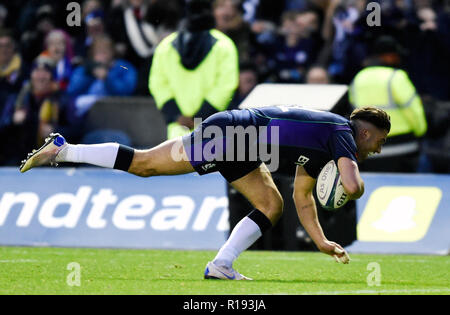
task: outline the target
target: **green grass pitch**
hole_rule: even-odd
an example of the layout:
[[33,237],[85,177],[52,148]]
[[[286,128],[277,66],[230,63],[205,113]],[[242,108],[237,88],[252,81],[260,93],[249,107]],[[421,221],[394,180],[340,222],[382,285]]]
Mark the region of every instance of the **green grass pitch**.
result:
[[[254,278],[254,281],[225,281],[203,280],[203,273],[206,263],[215,256],[215,251],[147,250],[77,249],[60,248],[0,247],[0,294],[135,294],[158,295],[263,295],[281,294],[285,295],[318,294],[428,294],[450,295],[450,256],[386,255],[351,255],[352,261],[347,265],[338,264],[330,257],[320,253],[300,252],[245,251],[235,263],[236,269],[245,275]],[[73,261],[79,265],[79,286],[76,285],[76,269],[67,269]]]

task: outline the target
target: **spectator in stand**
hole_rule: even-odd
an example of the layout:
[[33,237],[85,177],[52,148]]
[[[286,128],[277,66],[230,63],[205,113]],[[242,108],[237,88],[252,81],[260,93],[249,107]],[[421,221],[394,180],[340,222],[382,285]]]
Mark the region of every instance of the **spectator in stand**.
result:
[[241,63],[239,67],[240,68],[239,79],[239,85],[228,108],[229,109],[238,109],[243,100],[245,99],[259,82],[259,76],[257,66],[253,63],[247,62],[245,63]]
[[213,4],[213,12],[216,23],[216,29],[217,29],[225,34],[233,40],[238,50],[239,58],[241,62],[247,62],[251,60],[252,50],[252,45],[254,41],[250,26],[243,18],[240,0],[215,0]]
[[0,114],[8,97],[13,94],[18,93],[22,85],[28,74],[28,69],[23,59],[17,51],[16,43],[11,30],[0,29]]
[[61,30],[51,30],[45,40],[46,49],[40,55],[40,57],[49,58],[54,66],[54,77],[57,84],[57,88],[61,90],[61,91],[65,91],[69,82],[72,71],[72,66],[71,61],[73,57],[73,49],[71,39],[68,34]]
[[107,29],[116,43],[116,51],[119,57],[123,58],[131,62],[138,70],[138,85],[136,93],[140,95],[148,95],[147,81],[152,58],[155,48],[161,40],[176,29],[180,16],[181,8],[178,1],[173,0],[169,1],[158,0],[154,1],[142,0],[125,0],[120,3],[116,3],[107,16]]
[[155,26],[157,35],[158,35],[160,41],[171,33],[178,28],[180,20],[182,19],[185,6],[185,0],[174,0],[170,1],[160,0],[151,0],[150,3],[149,9],[147,13],[147,18],[150,23]]
[[306,83],[309,84],[329,84],[330,80],[328,72],[325,67],[319,66],[312,66],[308,71],[306,77]]
[[8,14],[8,9],[2,5],[0,5],[0,28],[5,28]]
[[103,9],[104,9],[101,1],[99,0],[84,0],[82,4],[82,17],[83,21],[87,16],[93,12],[103,11]]
[[[55,16],[53,8],[48,4],[43,4],[35,11],[31,11],[26,15],[22,16],[21,20],[25,20],[28,18],[36,21],[18,34],[21,34],[20,42],[21,52],[23,57],[29,65],[30,65],[44,49],[45,39],[50,32],[56,28]],[[28,12],[24,10],[24,15]]]
[[315,56],[317,48],[317,43],[311,35],[318,29],[318,15],[313,11],[307,11],[299,13],[295,11],[288,11],[283,14],[282,19],[282,23],[280,29],[280,36],[272,43],[268,47],[268,55],[269,65],[272,69],[275,81],[285,83],[300,83],[305,81],[305,74],[306,70],[315,60]]
[[397,39],[400,39],[401,35],[405,30],[407,23],[407,18],[408,4],[412,3],[409,1],[390,0],[386,1],[387,0],[382,1],[378,0],[380,4],[381,10],[381,24],[378,28],[374,30],[374,35],[377,37],[381,36],[381,34],[392,36]]
[[285,0],[285,10],[288,11],[292,10],[301,11],[308,9],[308,8],[310,4],[311,0]]
[[242,7],[244,11],[243,19],[251,25],[252,32],[259,36],[258,41],[265,42],[265,36],[268,35],[276,30],[277,26],[280,22],[280,18],[286,8],[284,1],[262,0],[243,0]]
[[127,96],[132,95],[136,87],[137,81],[137,75],[136,70],[132,64],[125,60],[114,58],[114,44],[110,37],[103,35],[95,38],[90,50],[89,57],[83,65],[76,68],[73,73],[67,91],[68,95],[76,99],[77,114],[82,117],[99,98],[107,96]]
[[75,56],[73,60],[71,64],[78,65],[82,64],[86,57],[94,38],[100,35],[106,35],[105,13],[101,4],[98,0],[88,0],[83,3],[82,12],[82,25],[83,31],[76,38],[74,46],[74,50]]
[[78,139],[74,136],[80,130],[76,125],[76,121],[73,115],[73,108],[70,103],[65,103],[59,91],[55,89],[54,74],[54,69],[48,59],[43,58],[39,58],[33,63],[31,72],[30,81],[23,85],[19,93],[8,99],[0,121],[0,130],[6,134],[14,134],[14,137],[6,137],[2,143],[0,153],[0,159],[3,164],[12,165],[17,165],[30,149],[43,144],[44,140],[51,132],[58,131],[68,132],[68,136],[74,139]]
[[[19,39],[18,34],[20,34],[25,30],[20,28],[20,17],[23,13],[25,5],[24,4],[28,1],[24,0],[18,0],[14,1],[1,1],[0,8],[0,28],[4,28],[12,30],[17,41]],[[34,16],[34,11],[33,14]]]
[[326,42],[319,58],[319,62],[329,64],[328,71],[333,80],[340,83],[348,84],[357,72],[362,68],[362,64],[367,53],[365,36],[369,31],[373,33],[377,31],[377,28],[371,28],[367,25],[366,16],[366,0],[332,0],[326,8],[324,24],[322,30],[322,36]]
[[450,15],[442,11],[437,11],[432,7],[422,3],[421,6],[414,8],[416,10],[412,14],[410,22],[403,33],[402,40],[409,54],[406,65],[411,77],[414,82],[419,93],[427,98],[442,100],[450,100],[450,74],[449,76],[450,62],[448,56],[450,56]]
[[259,77],[261,81],[271,81],[271,70],[267,63],[267,48],[271,43],[275,41],[277,28],[281,16],[285,7],[284,1],[262,0],[244,0],[242,4],[243,12],[243,18],[250,26],[254,43],[255,50],[252,54],[252,58],[258,69]]

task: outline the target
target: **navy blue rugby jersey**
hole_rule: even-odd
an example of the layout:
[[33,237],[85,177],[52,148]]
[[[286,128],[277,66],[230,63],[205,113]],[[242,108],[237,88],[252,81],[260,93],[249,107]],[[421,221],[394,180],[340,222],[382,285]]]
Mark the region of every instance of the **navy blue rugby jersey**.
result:
[[[354,137],[354,132],[349,120],[331,112],[312,110],[296,106],[271,106],[267,107],[249,109],[242,111],[232,111],[234,125],[246,125],[253,124],[267,127],[264,138],[259,135],[259,143],[265,143],[275,149],[278,148],[280,158],[296,165],[302,165],[311,177],[316,178],[325,164],[332,159],[337,163],[339,158],[346,157],[357,162],[356,153],[357,149]],[[271,130],[274,126],[278,128],[278,139],[271,139]]]

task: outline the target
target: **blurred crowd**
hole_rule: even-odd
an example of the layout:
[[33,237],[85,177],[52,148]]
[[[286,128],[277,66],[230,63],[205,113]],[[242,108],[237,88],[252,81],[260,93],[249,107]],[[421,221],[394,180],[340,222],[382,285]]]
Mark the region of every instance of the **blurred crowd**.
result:
[[[50,132],[62,132],[71,142],[81,142],[83,137],[83,122],[91,106],[100,98],[107,96],[149,96],[149,73],[155,48],[167,36],[178,29],[185,16],[185,0],[93,0],[77,1],[81,6],[81,26],[69,26],[68,19],[67,0],[14,0],[0,3],[0,133],[2,141],[0,148],[0,165],[17,165],[30,149],[42,143]],[[351,0],[212,0],[213,14],[217,29],[231,38],[237,47],[239,59],[239,85],[228,108],[235,108],[257,84],[262,82],[327,84],[331,83],[350,84],[357,73],[370,62],[376,39],[386,34],[394,38],[404,51],[401,66],[408,74],[424,104],[450,101],[450,2],[443,0],[385,0],[379,1]],[[369,2],[378,3],[381,9],[380,25],[368,25],[372,11],[367,6]]]

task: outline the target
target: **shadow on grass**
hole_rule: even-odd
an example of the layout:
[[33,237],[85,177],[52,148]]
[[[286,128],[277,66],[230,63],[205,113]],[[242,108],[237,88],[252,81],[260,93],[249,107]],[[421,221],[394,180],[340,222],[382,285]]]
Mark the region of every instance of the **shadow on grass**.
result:
[[[233,281],[214,279],[205,280],[203,276],[182,278],[178,276],[172,276],[167,274],[156,277],[102,277],[90,280],[94,282],[99,281],[128,282],[132,282],[163,283],[191,283],[204,284],[209,283],[213,284],[222,283],[232,283]],[[251,285],[260,285],[265,283],[269,285],[280,284],[290,284],[294,285],[309,284],[323,284],[346,285],[355,285],[366,286],[367,284],[366,279],[345,279],[325,278],[318,279],[304,278],[292,279],[270,278],[261,279],[255,278],[251,281],[238,281],[241,283]],[[414,286],[418,284],[411,281],[387,281],[383,278],[382,285],[409,286]]]
[[[294,279],[290,280],[282,279],[255,279],[251,281],[239,281],[239,283],[256,284],[268,283],[289,284],[312,284],[316,283],[327,284],[361,284],[365,285],[367,283],[363,281],[357,281],[345,280],[345,281],[334,279]],[[195,279],[189,278],[191,279],[171,278],[166,278],[147,279],[147,281],[162,282],[177,282],[202,283],[215,283],[213,284],[222,283],[230,283],[233,281],[214,279],[210,279],[206,280],[202,278]]]
[[[255,278],[251,281],[238,281],[241,283],[246,283],[251,285],[256,284],[260,285],[265,283],[270,284],[337,284],[358,285],[367,286],[367,282],[365,280],[358,280],[326,279],[272,279],[255,279]],[[229,283],[233,281],[213,279],[206,280],[202,278],[195,279],[189,278],[185,279],[177,278],[159,278],[157,279],[152,279],[152,281],[159,281],[163,282],[168,281],[176,281],[194,283],[206,283],[210,282],[216,284],[220,282]],[[418,285],[414,282],[408,282],[404,281],[400,282],[396,281],[382,281],[383,285],[407,286],[411,286]]]
[[320,284],[364,284],[365,286],[366,282],[364,281],[347,280],[331,279],[293,279],[289,280],[283,279],[254,279],[253,281],[257,283],[270,283],[291,284],[315,284],[313,283]]
[[[330,279],[332,278],[325,279],[320,279],[263,279],[254,279],[253,282],[260,283],[269,283],[292,284],[349,284],[362,285],[366,286],[367,284],[366,279],[347,279],[349,280],[341,279]],[[417,285],[417,283],[410,281],[411,282],[405,281],[400,282],[396,281],[389,281],[383,280],[381,284],[385,285],[408,286]]]

